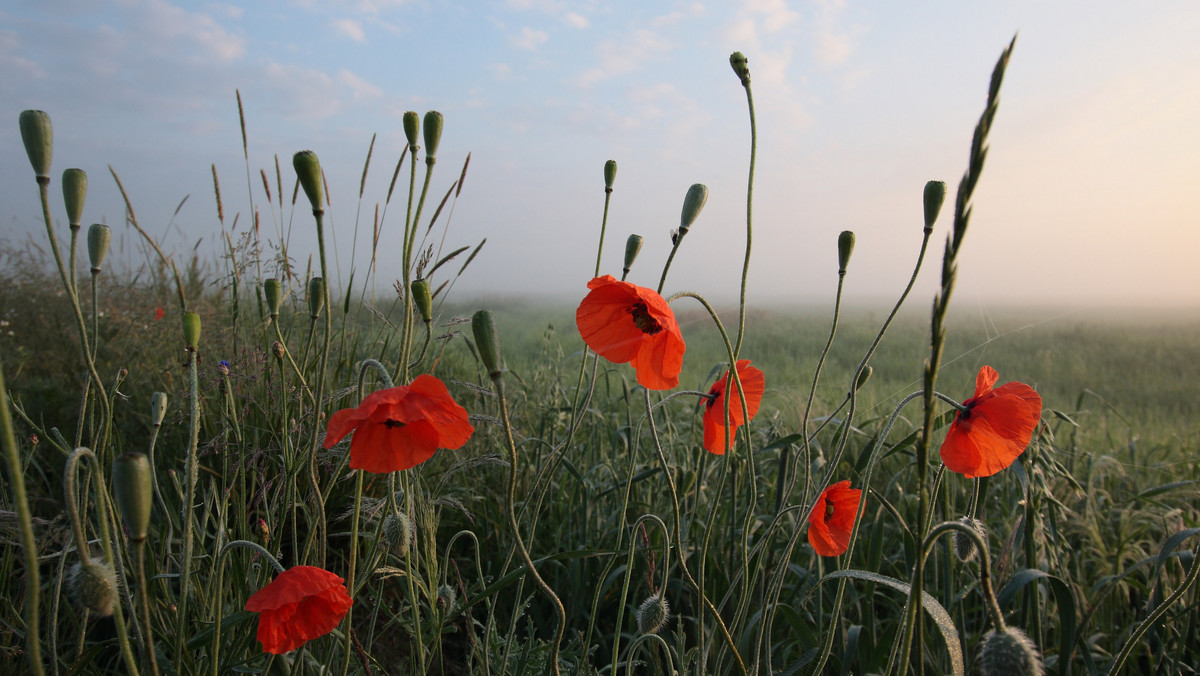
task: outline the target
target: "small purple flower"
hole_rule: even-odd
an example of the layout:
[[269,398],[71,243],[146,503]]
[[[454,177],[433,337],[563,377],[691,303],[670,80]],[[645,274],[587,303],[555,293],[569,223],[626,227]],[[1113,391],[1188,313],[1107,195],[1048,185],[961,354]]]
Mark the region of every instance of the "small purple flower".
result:
[[218,364],[218,369],[222,376],[228,376],[230,373],[230,365],[229,361],[225,360],[221,360]]

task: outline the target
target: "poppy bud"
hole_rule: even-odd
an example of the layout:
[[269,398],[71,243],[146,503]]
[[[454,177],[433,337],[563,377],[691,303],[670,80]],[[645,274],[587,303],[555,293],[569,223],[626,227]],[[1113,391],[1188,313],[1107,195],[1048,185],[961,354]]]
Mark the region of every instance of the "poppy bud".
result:
[[278,279],[272,278],[264,279],[263,288],[270,316],[274,319],[278,318],[282,297],[282,286]]
[[49,173],[52,155],[53,135],[51,122],[47,113],[39,110],[25,110],[20,113],[19,120],[20,132],[32,167],[39,182],[49,182]]
[[640,252],[643,242],[643,237],[633,234],[628,237],[626,244],[624,262],[624,271],[627,272],[631,269],[633,263]]
[[121,455],[114,460],[112,474],[113,492],[117,506],[127,528],[130,540],[140,542],[146,538],[150,517],[152,494],[151,472],[148,458],[144,453],[130,452]]
[[87,240],[91,274],[97,274],[101,272],[103,262],[108,252],[111,240],[111,230],[109,226],[102,224],[92,224],[87,234]]
[[1036,644],[1022,631],[1014,627],[1007,627],[1001,631],[989,631],[985,636],[979,662],[981,676],[1042,676],[1044,670]]
[[414,111],[406,111],[403,116],[403,128],[410,148],[414,152],[417,147],[417,143],[420,124],[420,119],[418,114]]
[[606,193],[611,191],[614,183],[617,170],[617,163],[613,160],[609,159],[604,166],[604,175],[605,189]]
[[432,299],[430,286],[427,280],[423,279],[417,279],[411,283],[410,288],[413,298],[414,303],[417,307],[422,317],[423,321],[427,323],[431,321],[432,317]]
[[733,70],[740,80],[744,87],[750,85],[750,79],[748,65],[748,59],[740,52],[734,52],[729,58],[730,64]]
[[70,228],[74,231],[80,230],[82,213],[87,192],[87,176],[84,170],[76,168],[70,168],[63,171],[62,182],[63,194]]
[[399,558],[403,558],[407,556],[413,542],[413,530],[411,520],[403,512],[396,514],[388,514],[385,518],[383,524],[383,535],[385,543],[390,547],[392,552]]
[[853,232],[847,230],[840,233],[838,240],[838,248],[839,274],[845,274],[855,243],[855,236]]
[[256,528],[257,534],[259,539],[264,545],[268,543],[270,538],[270,529],[267,523],[264,519],[260,518],[257,521]]
[[437,606],[447,613],[453,611],[457,605],[457,592],[453,586],[449,585],[440,585],[437,591]]
[[442,132],[443,124],[443,117],[441,113],[437,111],[428,111],[424,117],[424,135],[426,158],[426,163],[432,165],[436,160],[436,155]]
[[[975,540],[962,532],[955,529],[953,537],[954,550],[957,557],[960,561],[968,562],[976,558],[978,552],[978,548]],[[968,517],[964,517],[958,522],[973,529],[983,537],[986,533],[986,528],[980,520]]]
[[198,348],[201,330],[201,322],[200,317],[195,311],[186,311],[183,316],[183,329],[186,346],[190,350],[194,350]]
[[479,310],[472,317],[472,327],[477,349],[481,359],[488,370],[490,377],[497,382],[501,376],[499,352],[495,332],[494,320],[491,312],[487,310]]
[[116,578],[113,569],[102,558],[95,558],[75,564],[69,572],[67,581],[68,591],[75,602],[101,617],[112,616],[117,598]]
[[635,614],[639,634],[655,634],[665,627],[669,619],[669,606],[663,594],[659,593],[649,597],[640,605]]
[[941,181],[928,181],[925,186],[923,196],[924,216],[925,230],[931,230],[937,218],[944,201],[946,194],[946,184]]
[[859,374],[854,387],[856,392],[866,384],[873,374],[873,367],[869,365],[866,365]]
[[168,402],[167,394],[162,392],[156,392],[152,394],[151,405],[152,424],[157,427],[161,425],[164,419],[167,408]]
[[274,341],[272,345],[272,352],[274,356],[278,359],[282,359],[285,354],[285,350],[283,344],[279,341]]
[[325,301],[325,284],[323,279],[319,277],[314,277],[309,281],[308,294],[309,292],[308,302],[310,310],[310,315],[314,321],[319,318],[324,307]]
[[702,184],[693,184],[689,189],[685,197],[681,215],[681,224],[679,230],[681,236],[686,233],[689,228],[695,221],[706,202],[708,194],[708,190],[706,186]]
[[312,150],[304,150],[293,154],[293,165],[300,183],[310,201],[314,213],[323,212],[324,197],[323,188],[323,178],[318,158]]

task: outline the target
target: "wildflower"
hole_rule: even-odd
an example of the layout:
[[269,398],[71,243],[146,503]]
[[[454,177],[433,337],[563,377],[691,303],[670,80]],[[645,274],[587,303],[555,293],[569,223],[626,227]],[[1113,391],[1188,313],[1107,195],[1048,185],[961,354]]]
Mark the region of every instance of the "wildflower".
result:
[[847,550],[862,491],[858,489],[852,489],[847,479],[827,487],[818,498],[809,517],[808,541],[820,556],[839,556]]
[[[744,425],[741,402],[735,383],[728,395],[730,422],[730,429],[724,426],[724,413],[726,397],[726,383],[730,372],[726,371],[710,389],[704,417],[704,449],[715,454],[724,454],[728,447],[729,440],[734,437],[739,426]],[[756,415],[765,387],[765,379],[762,371],[750,365],[750,360],[738,360],[737,371],[746,399],[746,408],[751,420]]]
[[598,354],[615,363],[631,363],[636,372],[638,383],[650,390],[665,390],[677,387],[685,346],[679,327],[666,301],[655,291],[605,275],[592,280],[587,284],[591,290],[579,306],[576,316],[577,326],[585,343]]
[[160,320],[164,317],[165,313],[164,309],[161,307],[157,307],[155,311],[155,319],[156,321]]
[[989,366],[984,366],[978,372],[974,397],[966,401],[951,426],[941,447],[940,456],[946,467],[969,478],[992,476],[1011,465],[1030,443],[1032,433],[1040,418],[1042,401],[1040,397],[1030,386],[1016,382],[1010,382],[993,389],[999,374]]
[[226,376],[230,375],[231,370],[231,366],[229,360],[220,360],[217,367],[218,371],[222,376]]
[[310,566],[296,566],[279,574],[276,579],[248,598],[245,609],[259,614],[257,637],[266,653],[281,654],[297,649],[307,642],[329,633],[340,623],[353,603],[341,577],[322,569]]
[[438,448],[457,449],[467,442],[475,428],[469,424],[467,411],[454,401],[445,385],[436,377],[422,373],[409,385],[379,390],[367,396],[357,408],[337,411],[330,418],[324,443],[324,448],[330,448],[351,432],[355,432],[350,449],[349,467],[376,473],[385,473],[408,469],[428,460]]

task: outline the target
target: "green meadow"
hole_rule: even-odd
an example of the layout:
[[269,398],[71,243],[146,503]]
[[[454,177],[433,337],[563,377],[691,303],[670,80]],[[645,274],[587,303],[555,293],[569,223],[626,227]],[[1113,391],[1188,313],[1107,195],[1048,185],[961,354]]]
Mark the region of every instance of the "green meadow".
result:
[[[129,211],[126,225],[142,258],[104,261],[112,232],[81,223],[86,188],[78,174],[50,174],[50,116],[29,110],[19,120],[47,217],[45,241],[0,244],[0,437],[6,458],[1,506],[0,672],[48,674],[1063,674],[1194,674],[1200,659],[1200,459],[1200,310],[982,307],[953,299],[959,246],[970,246],[969,215],[1010,46],[996,66],[960,186],[929,182],[923,195],[925,226],[895,266],[942,280],[934,299],[897,288],[895,302],[867,305],[839,295],[826,305],[757,304],[752,297],[711,304],[699,293],[670,296],[669,261],[639,260],[637,240],[605,244],[627,247],[626,265],[663,273],[664,290],[609,283],[638,300],[616,310],[618,338],[583,340],[576,309],[609,302],[586,286],[606,271],[580,271],[577,299],[564,303],[454,296],[454,283],[485,250],[471,241],[433,249],[468,168],[434,168],[441,114],[406,115],[409,146],[397,165],[393,208],[406,223],[401,279],[326,282],[325,250],[290,252],[216,224],[227,247],[215,257],[163,250]],[[320,167],[314,154],[301,151],[259,198],[324,233]],[[1019,430],[1011,407],[976,393],[976,375],[986,366],[1041,396],[1030,429]],[[1019,452],[992,469],[949,470],[940,452],[951,434],[976,440],[988,460],[1005,443]],[[665,360],[607,359],[635,341],[659,340],[677,326],[687,346],[677,375]],[[686,254],[688,230],[708,192],[696,185],[685,195],[673,256]],[[855,275],[852,233],[829,245],[830,274]],[[761,401],[730,375],[729,366],[745,358],[766,375]],[[732,429],[725,453],[706,451],[704,428],[718,420]],[[745,59],[730,61],[754,109]],[[856,498],[836,504],[831,490],[844,481]],[[436,378],[451,398],[418,393]],[[650,375],[679,382],[671,387],[644,385]]]

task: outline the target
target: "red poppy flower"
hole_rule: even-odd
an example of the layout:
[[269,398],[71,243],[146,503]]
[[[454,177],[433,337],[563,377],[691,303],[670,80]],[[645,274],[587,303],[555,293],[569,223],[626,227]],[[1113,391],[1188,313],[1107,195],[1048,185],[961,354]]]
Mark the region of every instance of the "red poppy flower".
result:
[[862,491],[850,488],[850,481],[844,480],[827,487],[818,498],[809,517],[808,541],[819,555],[829,557],[841,555],[847,550]]
[[630,363],[635,369],[638,383],[649,390],[665,390],[677,387],[685,346],[678,324],[666,301],[655,291],[604,275],[588,282],[590,291],[577,310],[577,327],[585,343],[598,354],[615,363]]
[[989,366],[983,366],[978,373],[974,397],[966,401],[951,426],[940,449],[940,456],[946,467],[969,478],[992,476],[1011,465],[1030,443],[1032,433],[1040,419],[1042,403],[1039,395],[1030,386],[1017,382],[1010,382],[993,389],[999,374]]
[[165,313],[163,307],[157,307],[155,313],[155,321],[163,319]]
[[[728,369],[711,388],[709,394],[717,396],[707,400],[704,416],[704,449],[715,454],[725,454],[730,440],[734,437],[739,426],[743,424],[741,400],[735,383],[729,391],[730,426],[727,431],[724,425],[724,413],[727,379],[729,374]],[[750,360],[738,360],[737,371],[746,399],[746,408],[751,420],[756,415],[765,389],[765,378],[762,371],[750,365]]]
[[281,654],[297,649],[307,642],[329,633],[340,623],[353,603],[341,577],[317,567],[307,566],[296,566],[281,573],[270,583],[259,590],[248,599],[245,607],[247,611],[259,613],[257,637],[266,653]]
[[438,448],[456,449],[465,444],[473,432],[466,410],[454,401],[445,385],[436,377],[422,373],[411,384],[377,391],[367,396],[357,408],[337,411],[330,418],[323,446],[330,448],[351,432],[355,433],[351,443],[349,467],[376,473],[385,473],[408,469],[428,460]]

